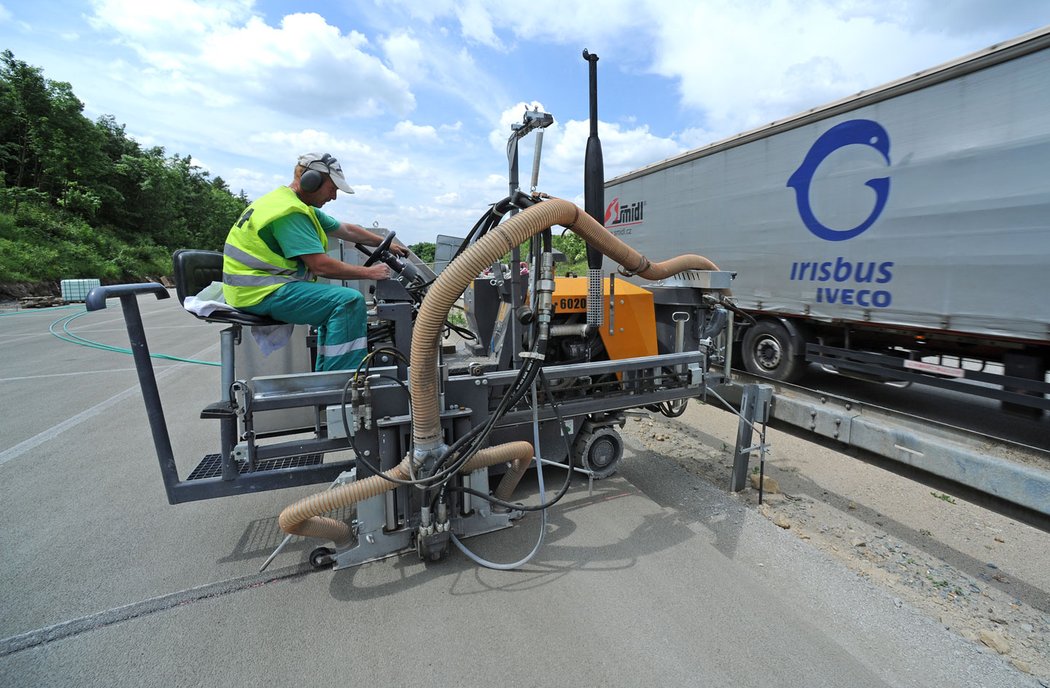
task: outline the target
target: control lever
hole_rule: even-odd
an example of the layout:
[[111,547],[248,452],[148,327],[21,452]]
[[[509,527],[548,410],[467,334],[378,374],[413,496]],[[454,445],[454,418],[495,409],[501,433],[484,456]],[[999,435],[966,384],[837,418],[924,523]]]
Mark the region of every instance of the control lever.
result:
[[423,279],[414,265],[409,261],[396,254],[390,250],[391,244],[396,235],[392,230],[375,249],[370,251],[362,244],[355,244],[356,248],[368,256],[363,265],[369,267],[378,262],[384,263],[398,276],[397,280],[405,287],[423,284]]

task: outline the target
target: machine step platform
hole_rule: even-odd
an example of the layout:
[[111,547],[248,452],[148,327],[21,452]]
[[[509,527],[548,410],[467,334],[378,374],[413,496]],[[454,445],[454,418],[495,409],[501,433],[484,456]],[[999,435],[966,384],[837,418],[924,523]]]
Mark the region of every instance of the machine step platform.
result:
[[[312,453],[302,455],[270,459],[259,462],[252,473],[258,473],[282,469],[315,466],[323,462],[324,453]],[[222,471],[221,454],[207,454],[185,480],[190,481],[222,477]],[[248,462],[243,460],[237,460],[238,474],[244,474],[249,472]]]

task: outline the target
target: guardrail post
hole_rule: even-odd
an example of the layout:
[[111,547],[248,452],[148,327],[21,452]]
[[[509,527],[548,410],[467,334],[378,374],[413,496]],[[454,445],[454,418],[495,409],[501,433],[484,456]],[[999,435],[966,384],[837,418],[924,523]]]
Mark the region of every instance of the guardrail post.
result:
[[761,442],[764,442],[764,428],[768,422],[773,390],[771,385],[751,383],[742,386],[742,392],[733,470],[731,478],[730,490],[736,492],[746,488],[750,453],[757,448],[752,444],[755,425],[760,424],[763,429]]

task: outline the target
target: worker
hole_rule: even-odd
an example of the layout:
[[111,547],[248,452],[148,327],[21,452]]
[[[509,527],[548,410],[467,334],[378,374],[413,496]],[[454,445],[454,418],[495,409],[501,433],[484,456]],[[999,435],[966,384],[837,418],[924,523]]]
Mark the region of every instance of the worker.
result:
[[[355,369],[367,354],[367,313],[363,295],[355,289],[316,281],[317,277],[344,280],[360,279],[381,280],[390,277],[389,267],[380,262],[368,267],[348,264],[327,255],[329,236],[369,246],[378,246],[384,238],[358,225],[339,221],[319,210],[326,203],[336,199],[338,190],[353,194],[339,163],[331,154],[306,153],[298,158],[291,184],[280,187],[254,201],[241,215],[229,232],[224,249],[223,276],[223,294],[228,304],[241,310],[287,323],[314,325],[318,328],[316,367],[318,371]],[[391,244],[390,250],[401,257],[409,253],[403,245]]]

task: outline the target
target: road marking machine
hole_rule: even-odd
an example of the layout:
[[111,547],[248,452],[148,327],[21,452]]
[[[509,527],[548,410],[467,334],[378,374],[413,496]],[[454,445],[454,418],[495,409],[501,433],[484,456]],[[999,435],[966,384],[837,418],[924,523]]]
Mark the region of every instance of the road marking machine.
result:
[[[689,398],[705,399],[730,385],[734,307],[729,296],[732,275],[701,256],[685,255],[654,264],[603,227],[600,172],[586,174],[588,209],[535,192],[543,130],[554,118],[533,110],[514,128],[508,143],[511,195],[488,208],[438,275],[412,256],[403,259],[389,250],[392,233],[367,258],[390,266],[392,278],[377,283],[369,325],[369,352],[357,370],[303,373],[235,379],[233,358],[243,327],[274,324],[240,311],[218,311],[202,319],[227,325],[221,332],[220,400],[204,409],[201,417],[219,425],[219,447],[182,480],[178,474],[137,302],[139,294],[168,298],[167,288],[155,283],[102,286],[88,294],[87,310],[105,308],[107,298],[120,297],[168,500],[173,504],[310,484],[327,484],[325,488],[284,508],[278,523],[286,533],[324,541],[309,557],[313,566],[342,568],[412,550],[429,562],[445,558],[454,544],[484,566],[517,567],[533,556],[507,565],[484,561],[464,547],[463,538],[506,528],[530,511],[545,514],[567,491],[574,472],[596,480],[613,474],[624,451],[619,428],[632,408],[680,416]],[[749,385],[741,405],[734,487],[742,488],[750,453],[765,453],[764,431],[770,401],[767,387]],[[180,250],[175,256],[176,287],[180,301],[221,277],[222,253]],[[590,268],[588,277],[555,277],[554,227],[565,227],[587,242]],[[258,413],[291,408],[311,410],[314,427],[262,432],[255,427]],[[517,142],[532,131],[537,132],[531,194],[517,189]],[[538,473],[539,504],[525,505],[512,500],[518,481],[534,466]],[[554,495],[546,493],[542,471],[554,467],[565,475]],[[596,132],[595,56],[584,53],[590,64],[592,132]],[[466,303],[467,326],[450,324],[450,312],[457,303]],[[620,268],[603,276],[601,256]],[[441,342],[450,333],[463,340],[456,348]],[[761,441],[750,447],[754,427],[759,427]]]

